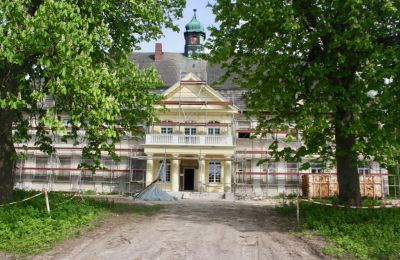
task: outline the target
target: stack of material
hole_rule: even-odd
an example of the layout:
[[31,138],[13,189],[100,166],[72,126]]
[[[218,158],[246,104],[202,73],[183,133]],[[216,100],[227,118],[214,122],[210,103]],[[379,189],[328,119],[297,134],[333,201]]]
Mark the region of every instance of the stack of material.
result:
[[153,183],[147,187],[135,197],[136,200],[149,201],[173,201],[178,199],[173,196],[172,196],[161,190],[159,186],[155,183]]
[[[308,175],[303,175],[302,183],[302,187],[303,195],[309,198],[313,198],[317,197],[324,198],[338,195],[338,183],[336,175],[322,174],[310,174]],[[360,191],[362,197],[379,198],[384,198],[383,180],[384,176],[370,175],[360,176]]]
[[157,184],[157,183],[160,179],[163,183],[164,182],[166,181],[166,161],[164,160],[162,164],[161,164],[158,172],[157,177],[154,181],[138,194],[133,197],[137,200],[148,201],[173,201],[178,199],[161,190],[161,189]]
[[324,198],[338,195],[338,186],[337,179],[336,175],[325,175],[320,174],[316,175],[303,175],[302,184],[303,196],[307,196],[308,198],[312,198],[317,197]]

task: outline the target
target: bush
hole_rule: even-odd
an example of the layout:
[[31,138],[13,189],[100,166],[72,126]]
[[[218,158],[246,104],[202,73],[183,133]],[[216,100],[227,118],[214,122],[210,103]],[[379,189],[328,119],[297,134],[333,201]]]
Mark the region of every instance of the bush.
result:
[[[149,206],[137,205],[117,204],[112,202],[87,199],[83,200],[76,198],[71,199],[72,194],[50,192],[49,197],[51,212],[50,216],[47,212],[43,195],[23,203],[0,208],[0,251],[4,251],[21,255],[34,255],[50,249],[54,246],[56,242],[79,233],[81,228],[88,225],[91,221],[109,212],[128,212],[142,214],[151,214],[158,210],[161,206]],[[14,200],[21,200],[38,192],[16,191],[14,195]]]
[[[302,228],[314,230],[318,234],[324,236],[328,242],[328,246],[324,250],[325,253],[332,255],[336,257],[341,257],[350,254],[360,259],[400,259],[400,209],[359,209],[337,208],[301,202],[300,205],[300,217]],[[285,205],[279,208],[279,213],[295,217],[296,211],[296,205]],[[381,205],[381,201],[364,200],[362,205]],[[333,202],[331,198],[326,202]]]

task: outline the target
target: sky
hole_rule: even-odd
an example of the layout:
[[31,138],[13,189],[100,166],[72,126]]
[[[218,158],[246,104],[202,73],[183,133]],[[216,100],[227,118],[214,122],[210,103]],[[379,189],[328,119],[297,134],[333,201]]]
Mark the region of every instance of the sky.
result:
[[[186,7],[183,12],[183,18],[175,22],[180,27],[180,32],[175,32],[169,29],[164,29],[164,37],[154,41],[149,42],[145,42],[140,45],[142,49],[141,52],[154,52],[156,42],[161,42],[164,52],[184,52],[184,37],[185,25],[190,22],[193,16],[193,9],[197,9],[197,19],[202,23],[205,28],[214,25],[215,27],[214,15],[213,15],[210,7],[206,7],[208,2],[213,3],[216,1],[214,0],[186,0]],[[206,29],[206,37],[209,37],[210,31]]]

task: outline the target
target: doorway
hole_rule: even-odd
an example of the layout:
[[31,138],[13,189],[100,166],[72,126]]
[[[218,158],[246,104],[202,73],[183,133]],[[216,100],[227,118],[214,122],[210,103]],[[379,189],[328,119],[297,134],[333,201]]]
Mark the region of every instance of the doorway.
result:
[[185,168],[184,171],[184,190],[193,191],[194,189],[194,169],[192,168]]

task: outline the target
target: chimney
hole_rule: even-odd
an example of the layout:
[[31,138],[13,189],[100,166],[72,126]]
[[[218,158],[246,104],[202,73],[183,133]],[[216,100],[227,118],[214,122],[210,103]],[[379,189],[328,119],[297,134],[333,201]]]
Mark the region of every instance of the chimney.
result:
[[163,53],[162,50],[162,44],[160,43],[156,43],[155,46],[155,55],[154,57],[155,61],[159,61],[162,60]]

